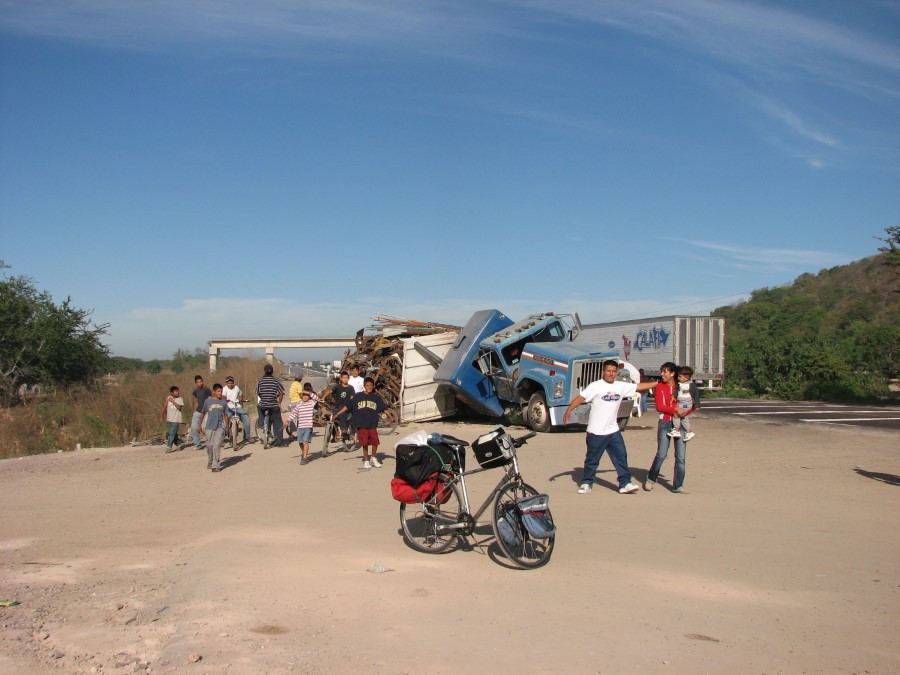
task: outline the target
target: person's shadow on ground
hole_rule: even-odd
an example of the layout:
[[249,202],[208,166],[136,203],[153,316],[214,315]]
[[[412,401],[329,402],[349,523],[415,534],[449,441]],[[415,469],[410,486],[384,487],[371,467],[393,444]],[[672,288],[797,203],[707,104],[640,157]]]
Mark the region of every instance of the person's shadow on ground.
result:
[[889,484],[894,485],[900,485],[900,476],[892,474],[868,471],[861,468],[857,468],[853,470],[861,476]]
[[229,468],[251,457],[252,453],[248,452],[248,453],[241,455],[235,455],[228,457],[222,458],[220,462],[220,466],[222,470]]
[[[571,470],[558,473],[553,475],[548,478],[548,482],[554,482],[558,479],[568,476],[572,482],[577,486],[582,483],[583,469],[580,465]],[[595,478],[595,486],[600,486],[605,487],[614,491],[619,491],[618,483],[600,478],[601,474],[611,474],[614,479],[616,478],[616,473],[614,468],[599,469]],[[632,481],[641,484],[645,482],[649,472],[645,469],[636,469],[628,467],[632,474]],[[668,485],[663,479],[664,475],[661,473],[657,482],[663,485]]]

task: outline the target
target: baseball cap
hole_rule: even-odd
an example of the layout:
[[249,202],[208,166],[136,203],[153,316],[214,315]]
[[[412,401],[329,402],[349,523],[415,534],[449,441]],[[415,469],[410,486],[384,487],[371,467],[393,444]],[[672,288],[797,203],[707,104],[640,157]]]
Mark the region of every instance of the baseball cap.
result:
[[234,377],[230,375],[225,378],[226,383],[227,382],[230,382],[228,381],[234,382]]

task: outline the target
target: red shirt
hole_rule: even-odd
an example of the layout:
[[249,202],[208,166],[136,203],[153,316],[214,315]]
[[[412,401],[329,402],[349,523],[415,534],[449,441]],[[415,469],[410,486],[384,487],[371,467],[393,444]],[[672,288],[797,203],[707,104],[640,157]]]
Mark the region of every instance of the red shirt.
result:
[[675,386],[661,382],[654,388],[656,409],[660,414],[661,421],[672,421],[672,415],[677,409],[677,400],[675,396]]

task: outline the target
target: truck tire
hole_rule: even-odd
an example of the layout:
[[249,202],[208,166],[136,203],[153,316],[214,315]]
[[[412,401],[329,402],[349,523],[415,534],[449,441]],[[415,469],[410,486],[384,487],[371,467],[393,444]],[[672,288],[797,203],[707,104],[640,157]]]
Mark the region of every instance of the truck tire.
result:
[[628,424],[630,418],[628,417],[623,417],[625,418],[620,418],[617,420],[619,431],[622,432],[625,430]]
[[530,398],[527,406],[525,418],[528,425],[533,431],[545,433],[551,431],[551,422],[549,410],[544,395],[540,392],[536,392]]

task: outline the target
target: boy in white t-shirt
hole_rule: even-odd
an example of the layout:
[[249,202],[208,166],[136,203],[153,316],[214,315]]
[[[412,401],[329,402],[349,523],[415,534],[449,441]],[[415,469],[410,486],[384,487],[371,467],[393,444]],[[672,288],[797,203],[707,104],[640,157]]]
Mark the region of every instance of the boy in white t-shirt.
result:
[[627,450],[617,422],[618,407],[623,399],[632,397],[637,392],[648,391],[654,387],[656,383],[648,382],[637,384],[616,379],[619,368],[617,361],[607,360],[602,364],[602,378],[589,384],[569,405],[563,417],[564,424],[568,424],[573,411],[579,406],[585,403],[591,403],[587,429],[586,440],[587,448],[583,470],[583,477],[577,493],[582,494],[591,492],[600,460],[604,451],[608,451],[618,476],[619,494],[631,494],[639,491],[639,486],[631,482],[631,474],[628,467]]
[[360,393],[364,391],[364,378],[360,375],[360,371],[358,366],[355,365],[350,368],[350,377],[347,383],[354,388],[355,393]]
[[163,414],[167,424],[166,446],[167,448],[166,453],[171,453],[180,448],[181,443],[178,438],[178,432],[179,426],[182,422],[182,410],[184,403],[177,386],[172,386],[163,408]]

